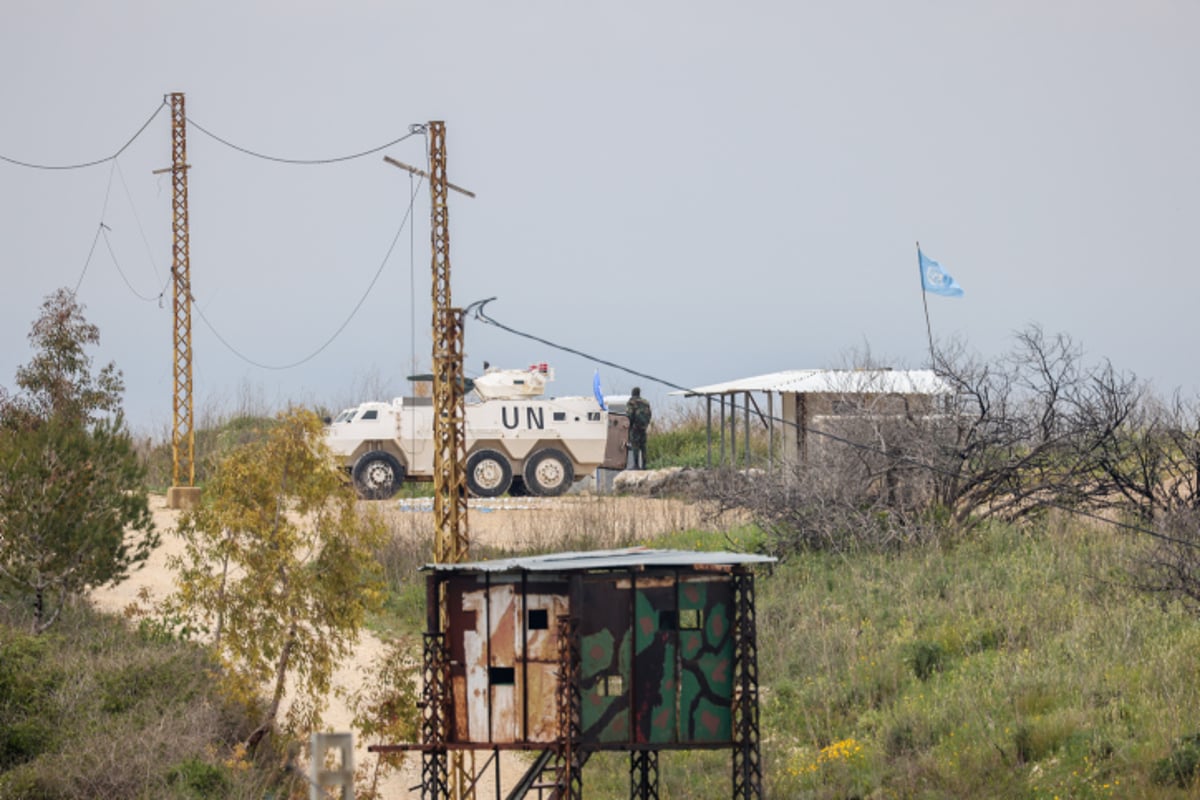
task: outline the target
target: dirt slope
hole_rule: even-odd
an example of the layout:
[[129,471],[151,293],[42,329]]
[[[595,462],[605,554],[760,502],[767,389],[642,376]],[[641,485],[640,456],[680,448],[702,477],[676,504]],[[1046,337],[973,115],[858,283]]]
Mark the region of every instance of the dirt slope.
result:
[[[468,522],[472,543],[510,549],[557,550],[613,546],[617,542],[646,541],[661,533],[700,526],[699,510],[692,506],[667,500],[584,496],[571,496],[563,498],[537,498],[472,500],[468,510]],[[93,592],[93,603],[102,610],[121,613],[147,591],[151,603],[164,598],[173,590],[173,579],[166,558],[182,551],[181,541],[174,533],[180,512],[166,508],[164,496],[151,496],[151,509],[163,542],[146,563],[121,584]],[[394,530],[401,535],[432,536],[431,502],[425,499],[410,501],[389,501],[384,507]],[[353,656],[336,672],[334,684],[352,692],[361,686],[370,663],[384,650],[384,642],[365,630]],[[420,781],[419,756],[411,755],[402,771],[380,786],[385,797],[419,797],[419,792],[411,791]],[[325,717],[327,731],[350,731],[351,715],[342,698],[332,696]],[[502,756],[502,778],[506,787],[521,776],[523,755],[505,752]],[[356,742],[356,764],[374,765],[376,758],[366,751],[366,743]],[[476,791],[479,797],[495,796],[490,770]],[[481,753],[479,764],[487,757]]]

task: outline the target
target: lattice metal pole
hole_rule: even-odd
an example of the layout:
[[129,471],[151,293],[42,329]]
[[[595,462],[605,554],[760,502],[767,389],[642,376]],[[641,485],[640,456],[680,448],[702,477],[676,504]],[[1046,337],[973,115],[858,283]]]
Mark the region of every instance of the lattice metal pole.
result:
[[757,651],[754,574],[749,570],[740,568],[734,571],[732,578],[735,598],[734,643],[735,651],[733,721],[734,744],[732,778],[732,798],[738,799],[763,798],[762,769],[760,755],[760,736],[758,694]]
[[630,754],[630,800],[659,800],[658,785],[658,774],[659,752],[655,750],[633,750]]
[[422,750],[422,797],[426,800],[438,800],[446,796],[450,787],[447,753],[445,747],[448,731],[448,721],[446,717],[446,700],[449,689],[449,665],[442,633],[426,633],[424,637],[422,702],[421,707],[421,742],[430,749]]
[[174,386],[172,447],[173,457],[173,486],[193,486],[195,482],[193,405],[189,224],[188,219],[188,196],[185,99],[183,93],[171,93],[170,98],[172,125],[173,247],[173,261],[172,265],[174,324]]
[[[431,199],[433,379],[434,437],[434,517],[435,527],[434,560],[438,563],[460,563],[467,559],[469,551],[465,471],[466,449],[462,311],[451,306],[449,215],[444,122],[434,121],[428,124]],[[452,757],[452,796],[460,800],[474,800],[474,755],[456,751]],[[439,600],[444,625],[448,620],[444,591]]]
[[561,615],[557,619],[558,679],[556,690],[556,702],[558,745],[555,774],[556,787],[551,796],[557,800],[582,800],[582,754],[580,750],[582,735],[582,694],[580,680],[581,650],[578,619],[570,615]]
[[462,311],[451,306],[449,215],[444,122],[435,122],[428,124],[430,161],[433,334],[434,475],[435,561],[439,563],[458,563],[467,559],[469,548],[465,470],[466,449]]

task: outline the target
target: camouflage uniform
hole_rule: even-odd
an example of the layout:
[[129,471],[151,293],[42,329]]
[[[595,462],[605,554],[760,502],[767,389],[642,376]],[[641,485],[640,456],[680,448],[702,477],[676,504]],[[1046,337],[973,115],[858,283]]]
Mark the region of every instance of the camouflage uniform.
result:
[[628,437],[628,446],[634,456],[633,469],[646,469],[646,443],[647,429],[652,417],[650,403],[640,396],[640,389],[635,387],[626,406],[626,413],[630,421]]

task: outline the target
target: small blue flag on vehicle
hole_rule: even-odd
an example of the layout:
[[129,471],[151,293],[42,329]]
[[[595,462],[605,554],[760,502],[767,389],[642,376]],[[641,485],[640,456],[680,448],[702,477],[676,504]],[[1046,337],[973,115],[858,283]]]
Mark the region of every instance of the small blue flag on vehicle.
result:
[[593,387],[594,395],[601,409],[606,411],[607,408],[601,387],[601,383],[598,369],[594,372]]
[[918,249],[919,263],[923,288],[926,292],[949,297],[960,297],[964,294],[963,290],[949,274],[945,272],[938,262],[928,257]]

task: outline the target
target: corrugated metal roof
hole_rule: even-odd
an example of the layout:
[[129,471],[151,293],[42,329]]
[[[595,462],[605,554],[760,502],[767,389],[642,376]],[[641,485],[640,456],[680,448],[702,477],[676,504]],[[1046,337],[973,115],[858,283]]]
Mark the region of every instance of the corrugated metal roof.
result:
[[640,548],[562,553],[452,564],[427,564],[421,569],[449,572],[486,572],[497,573],[526,571],[533,572],[571,572],[575,571],[636,569],[656,567],[681,567],[739,565],[758,563],[774,563],[777,559],[768,556],[723,552],[707,552]]
[[830,394],[915,394],[930,395],[953,394],[952,387],[932,370],[863,369],[859,370],[788,370],[724,382],[670,393],[674,395],[690,396],[723,394],[738,392],[762,392]]

